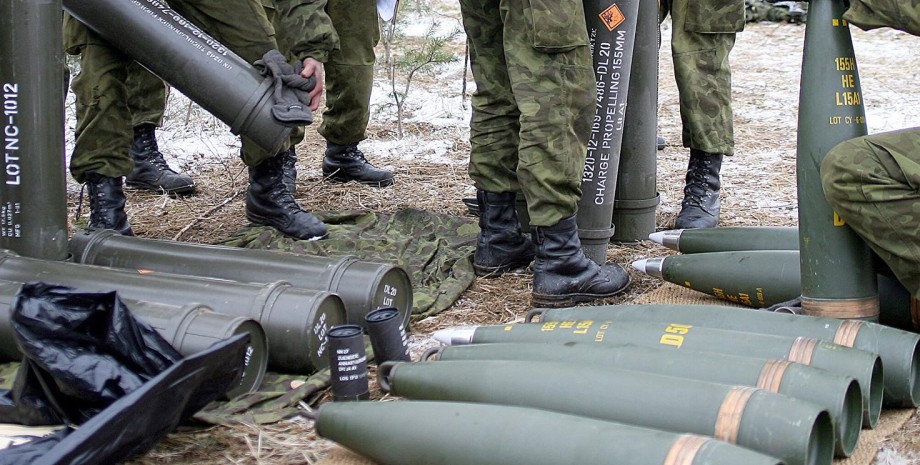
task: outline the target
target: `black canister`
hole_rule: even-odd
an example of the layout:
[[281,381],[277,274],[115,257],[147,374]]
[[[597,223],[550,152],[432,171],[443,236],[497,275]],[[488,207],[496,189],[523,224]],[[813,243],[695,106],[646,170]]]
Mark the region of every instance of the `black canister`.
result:
[[351,325],[347,324],[333,327],[327,334],[328,351],[330,359],[330,374],[333,397],[335,401],[361,400],[369,398],[369,387],[366,352],[364,342],[363,328],[358,325]]
[[387,361],[411,361],[407,334],[403,326],[398,309],[393,307],[383,307],[369,312],[365,318],[365,322],[377,365],[379,365]]

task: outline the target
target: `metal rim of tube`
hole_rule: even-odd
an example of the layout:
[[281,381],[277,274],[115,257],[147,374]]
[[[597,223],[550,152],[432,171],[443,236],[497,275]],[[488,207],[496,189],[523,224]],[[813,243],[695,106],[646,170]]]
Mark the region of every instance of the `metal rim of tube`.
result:
[[546,309],[540,308],[535,308],[530,310],[526,314],[524,318],[524,323],[535,323],[534,317],[541,317],[545,313]]
[[420,361],[422,362],[435,360],[439,360],[440,356],[444,349],[444,347],[433,347],[424,351],[421,356]]
[[398,364],[404,362],[388,361],[378,365],[377,376],[377,382],[383,392],[391,393],[392,389],[392,384],[390,378]]

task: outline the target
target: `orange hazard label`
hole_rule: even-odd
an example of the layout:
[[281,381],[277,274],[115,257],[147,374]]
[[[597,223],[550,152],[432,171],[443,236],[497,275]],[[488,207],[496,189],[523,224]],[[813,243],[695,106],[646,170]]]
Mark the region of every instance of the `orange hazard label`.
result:
[[609,31],[612,31],[625,21],[625,17],[617,5],[615,3],[600,13],[599,17],[607,27]]

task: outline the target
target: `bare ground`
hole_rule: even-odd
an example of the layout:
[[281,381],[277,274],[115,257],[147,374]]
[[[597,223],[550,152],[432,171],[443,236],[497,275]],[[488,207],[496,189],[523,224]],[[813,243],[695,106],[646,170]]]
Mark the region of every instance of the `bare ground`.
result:
[[[722,225],[794,225],[797,221],[794,159],[799,76],[804,27],[784,24],[752,24],[740,35],[732,56],[737,154],[724,163]],[[366,209],[391,213],[408,206],[459,215],[466,214],[460,199],[472,194],[465,163],[469,148],[464,115],[456,125],[431,124],[423,120],[408,120],[404,137],[408,141],[440,140],[445,148],[438,161],[421,156],[403,157],[409,144],[395,145],[395,149],[370,151],[371,160],[396,170],[397,184],[387,189],[374,189],[359,185],[339,185],[323,182],[319,168],[324,146],[320,136],[308,128],[308,139],[298,148],[300,173],[298,199],[307,210]],[[177,199],[130,190],[128,211],[136,233],[142,237],[210,243],[223,239],[245,225],[243,201],[247,173],[230,148],[217,144],[190,157],[177,155],[183,148],[169,146],[161,141],[165,153],[197,178],[199,194]],[[173,434],[148,454],[131,462],[137,464],[184,463],[207,464],[314,464],[330,444],[316,437],[309,422],[299,419],[261,427],[242,425]],[[920,125],[920,95],[916,86],[920,72],[920,40],[893,31],[853,32],[871,132]],[[416,351],[431,343],[427,337],[436,329],[469,324],[496,324],[520,319],[529,307],[529,275],[509,275],[502,278],[476,281],[452,308],[412,327]],[[679,208],[687,150],[681,147],[678,103],[667,44],[660,59],[660,132],[670,145],[659,153],[659,189],[662,201],[658,214],[658,229],[669,229]],[[920,424],[916,417],[889,441],[876,463],[918,464],[920,445],[915,437]],[[209,141],[215,124],[205,116],[188,117],[199,110],[181,104],[172,110],[163,129],[200,134],[203,141]],[[670,253],[655,244],[611,245],[607,259],[626,265],[636,259]],[[415,84],[431,92],[450,92],[459,86],[441,86],[445,79],[456,84],[462,80],[462,66],[453,66],[436,76],[419,76]],[[369,148],[397,138],[392,117],[374,114],[369,129]],[[627,295],[608,301],[614,303],[629,302],[658,286],[658,282],[632,271],[633,285]],[[76,209],[78,186],[70,186],[71,216]],[[665,45],[669,37],[668,22],[663,31]]]

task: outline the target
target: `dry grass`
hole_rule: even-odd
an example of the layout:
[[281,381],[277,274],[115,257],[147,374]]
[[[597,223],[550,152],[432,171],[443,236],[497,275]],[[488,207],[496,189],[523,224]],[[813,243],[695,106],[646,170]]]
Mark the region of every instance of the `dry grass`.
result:
[[[722,225],[793,225],[797,222],[794,160],[798,82],[804,28],[788,25],[749,25],[732,54],[734,77],[736,156],[725,161]],[[298,149],[300,174],[297,198],[305,208],[317,210],[363,209],[391,212],[408,206],[457,215],[466,214],[460,199],[472,194],[465,163],[469,149],[466,130],[419,123],[405,125],[409,137],[443,138],[452,141],[448,156],[455,164],[400,159],[398,153],[377,162],[389,163],[396,172],[397,184],[387,189],[376,189],[354,184],[340,185],[324,182],[319,170],[324,142],[309,128],[307,140]],[[200,188],[196,196],[178,199],[132,191],[129,195],[129,214],[138,236],[210,243],[224,239],[246,223],[242,212],[247,172],[236,159],[200,164],[196,178]],[[273,425],[222,427],[173,434],[145,456],[130,463],[141,465],[170,463],[221,464],[313,464],[329,444],[316,437],[308,420],[293,420]],[[524,274],[477,280],[451,309],[414,325],[415,356],[432,342],[426,337],[438,329],[469,324],[495,324],[521,319],[529,308],[530,276]],[[670,58],[664,45],[661,61],[659,127],[669,146],[659,154],[659,188],[662,199],[657,221],[659,229],[669,229],[680,206],[687,150],[680,146],[680,120]],[[886,65],[884,58],[869,54],[858,57],[864,74],[867,68],[890,96],[878,105],[895,105],[894,112],[919,104],[902,96],[916,94],[917,67]],[[610,246],[607,259],[626,265],[633,260],[670,253],[657,245],[644,243]],[[630,270],[634,284],[626,294],[607,303],[629,302],[658,286],[657,281]],[[891,447],[918,451],[916,419],[891,441]],[[372,119],[368,137],[373,140],[395,139],[393,122]],[[859,33],[860,38],[891,41],[914,40],[882,31],[881,40]],[[75,208],[76,195],[71,195],[71,209]],[[872,104],[870,93],[865,100]]]

